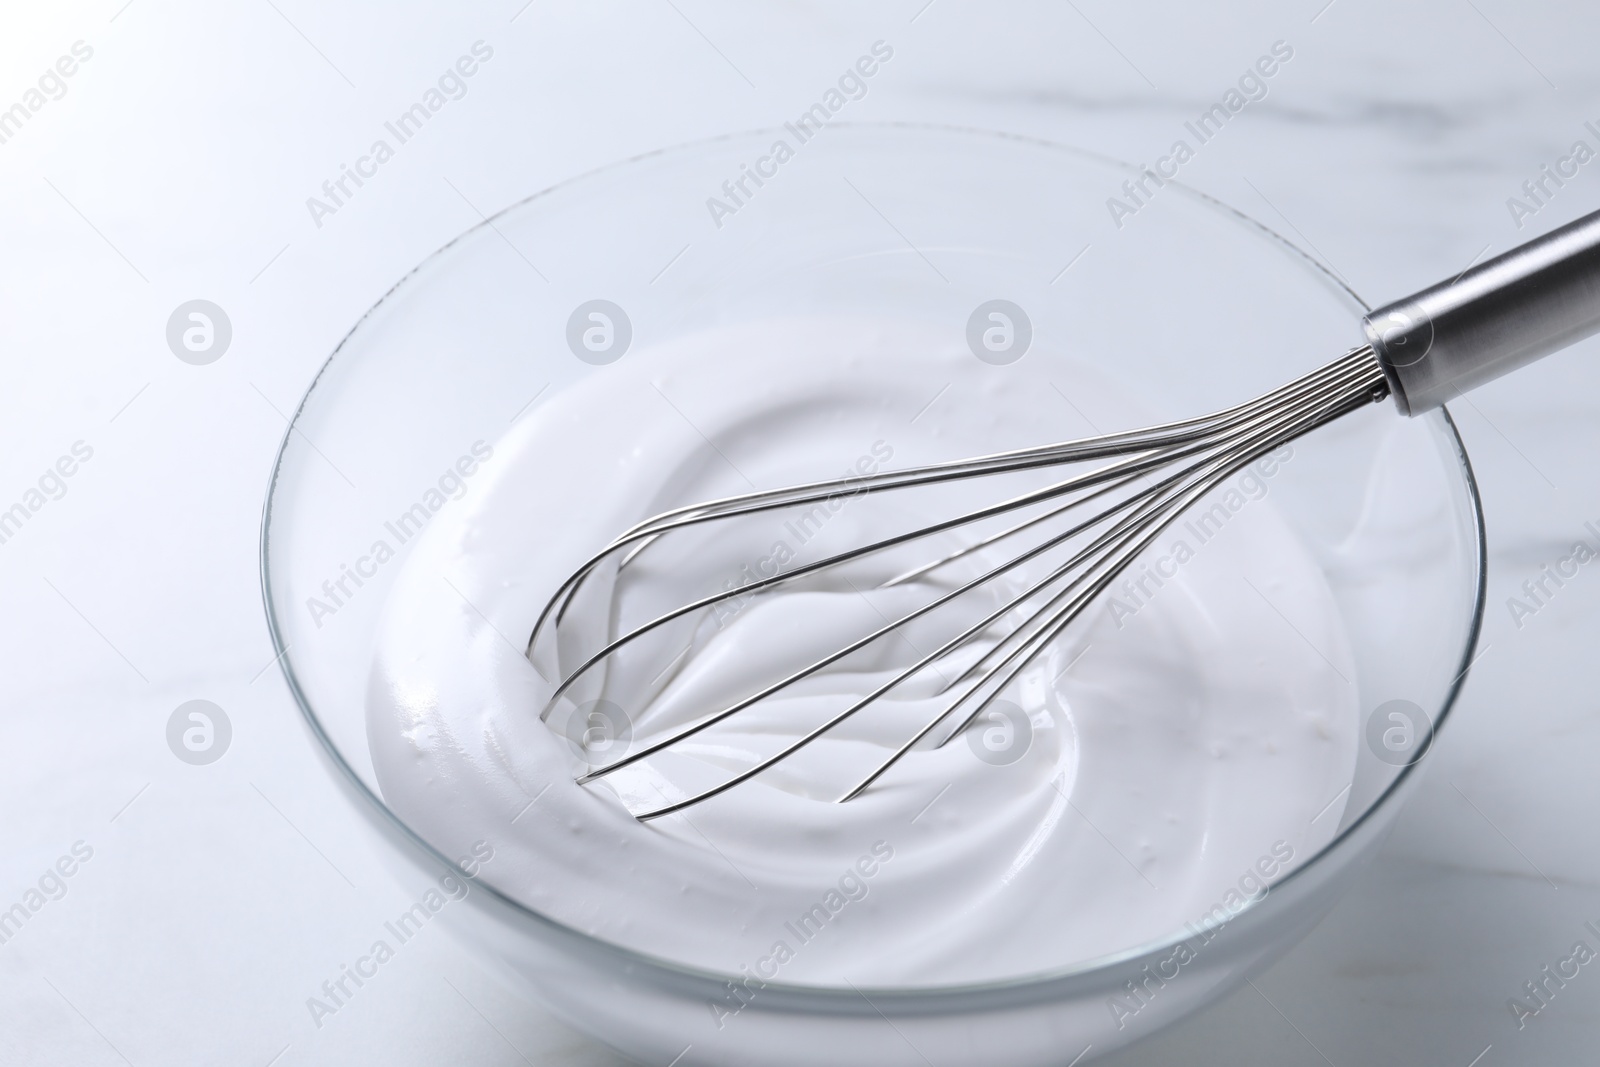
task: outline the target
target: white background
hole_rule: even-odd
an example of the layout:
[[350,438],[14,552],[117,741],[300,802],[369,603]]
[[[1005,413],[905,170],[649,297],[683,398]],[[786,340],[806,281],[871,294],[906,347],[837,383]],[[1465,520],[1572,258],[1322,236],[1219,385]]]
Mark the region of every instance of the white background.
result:
[[[1519,232],[1505,201],[1600,119],[1593,5],[1513,0],[1047,3],[640,0],[624,3],[315,4],[304,0],[108,0],[23,5],[0,6],[0,108],[8,107],[80,39],[94,55],[0,152],[0,509],[11,506],[80,439],[94,455],[0,552],[0,628],[6,698],[0,705],[0,910],[81,839],[94,855],[0,953],[0,1062],[35,1064],[608,1064],[615,1058],[504,991],[438,931],[427,931],[319,1030],[304,1003],[420,887],[395,884],[320,766],[272,661],[257,586],[256,534],[266,477],[286,419],[334,342],[400,274],[485,212],[597,165],[664,145],[792,118],[877,38],[897,51],[851,118],[928,120],[1031,133],[1147,163],[1277,39],[1292,42],[1296,58],[1183,176],[1304,243],[1373,302],[1404,294],[1600,205],[1600,161],[1589,166]],[[1212,1010],[1110,1061],[1119,1064],[1588,1063],[1600,1038],[1600,967],[1586,968],[1520,1033],[1505,1002],[1579,940],[1600,911],[1595,700],[1600,567],[1587,568],[1519,630],[1505,599],[1600,519],[1600,348],[1590,343],[1479,392],[1455,411],[1477,466],[1489,514],[1492,578],[1482,657],[1419,794],[1378,864],[1317,932],[1277,967]],[[319,229],[304,204],[480,38],[495,55],[446,109]],[[167,350],[164,324],[177,304],[199,296],[227,309],[235,339],[219,363],[190,367]],[[167,750],[164,725],[177,704],[198,697],[220,703],[235,726],[222,761],[191,768]]]

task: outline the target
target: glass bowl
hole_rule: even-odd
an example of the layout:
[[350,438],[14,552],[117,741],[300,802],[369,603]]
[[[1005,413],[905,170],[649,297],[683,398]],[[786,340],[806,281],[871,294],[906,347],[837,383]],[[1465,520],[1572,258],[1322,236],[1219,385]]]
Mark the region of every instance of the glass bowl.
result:
[[[1360,300],[1323,267],[1261,224],[1177,183],[1145,180],[1134,214],[1107,208],[1140,173],[1116,161],[1028,138],[946,127],[834,124],[802,141],[790,128],[734,135],[645,155],[574,179],[515,204],[456,238],[402,279],[343,338],[300,404],[276,462],[263,515],[262,576],[267,616],[288,685],[331,771],[404,867],[432,878],[466,876],[463,900],[440,915],[509,980],[573,1025],[642,1063],[770,1065],[1033,1064],[1088,1062],[1216,999],[1285,951],[1317,923],[1383,842],[1462,683],[1483,609],[1484,547],[1479,503],[1465,451],[1446,411],[1406,421],[1387,403],[1364,409],[1299,442],[1271,486],[1277,509],[1313,551],[1343,616],[1357,670],[1363,747],[1331,842],[1265,890],[1155,941],[1052,971],[966,986],[855,989],[767,983],[734,1020],[711,1010],[740,975],[710,973],[593,938],[522,905],[462,840],[426,840],[385,807],[367,750],[364,704],[375,626],[412,532],[465,487],[474,443],[494,443],[512,422],[637,346],[707,328],[776,317],[889,313],[963,333],[979,304],[1002,298],[1023,308],[1033,330],[1026,360],[1084,360],[1135,386],[1141,406],[1161,420],[1204,413],[1271,389],[1359,344]],[[612,333],[586,348],[581,339],[592,301],[608,301]],[[1393,722],[1407,727],[1410,746],[1389,745]],[[793,152],[779,163],[772,150],[781,139]]]

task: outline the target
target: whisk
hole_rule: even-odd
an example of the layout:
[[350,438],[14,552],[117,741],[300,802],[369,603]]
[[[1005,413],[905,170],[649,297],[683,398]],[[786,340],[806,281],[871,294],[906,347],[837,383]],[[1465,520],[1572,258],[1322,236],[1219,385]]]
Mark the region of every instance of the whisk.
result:
[[[664,816],[716,796],[762,773],[916,678],[938,672],[943,707],[838,799],[855,799],[937,730],[939,746],[961,734],[1031,664],[1179,517],[1241,470],[1284,444],[1366,405],[1392,397],[1404,416],[1428,412],[1465,391],[1600,331],[1600,211],[1364,317],[1366,343],[1301,378],[1232,408],[1179,422],[966,459],[730,496],[660,512],[619,535],[566,579],[543,609],[530,636],[527,655],[534,660],[542,642],[553,644],[575,596],[604,567],[626,568],[660,539],[763,513],[874,494],[1065,467],[1075,468],[1069,475],[975,508],[701,597],[611,636],[591,652],[556,649],[557,676],[542,719],[584,679],[593,681],[620,651],[660,629],[743,599],[952,531],[976,532],[969,542],[881,583],[880,589],[924,580],[966,558],[966,569],[938,595],[818,659],[580,775],[579,783],[593,782],[687,740],[943,610],[959,620],[949,637],[771,754],[706,789],[638,814],[642,820]],[[951,679],[942,669],[972,659]]]

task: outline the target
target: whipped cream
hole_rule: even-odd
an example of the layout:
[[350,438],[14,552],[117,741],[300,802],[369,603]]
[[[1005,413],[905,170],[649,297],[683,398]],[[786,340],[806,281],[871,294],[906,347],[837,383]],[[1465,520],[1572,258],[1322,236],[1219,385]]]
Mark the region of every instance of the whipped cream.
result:
[[[1222,507],[1200,538],[1180,520],[1130,570],[1127,584],[1072,625],[1004,694],[1008,711],[986,715],[944,747],[918,746],[857,800],[835,800],[946,705],[923,677],[863,710],[768,772],[681,813],[642,823],[631,814],[701,790],[797,738],[939,644],[943,631],[930,619],[641,764],[583,786],[574,777],[791,672],[1004,559],[1004,544],[973,554],[926,581],[880,590],[882,581],[966,543],[958,532],[874,558],[840,576],[738,597],[639,642],[540,720],[553,686],[524,653],[535,619],[563,578],[622,530],[666,508],[741,492],[1053,442],[1150,421],[1093,368],[1040,347],[1005,368],[977,362],[956,337],[899,321],[765,321],[699,333],[595,369],[519,420],[499,443],[482,490],[428,527],[402,566],[380,627],[368,695],[368,741],[386,804],[445,852],[485,839],[497,854],[490,882],[529,907],[598,938],[688,965],[800,984],[947,985],[1035,974],[1153,942],[1205,918],[1269,855],[1274,878],[1333,838],[1357,758],[1356,672],[1338,612],[1318,565],[1271,503],[1259,470],[1201,505]],[[597,581],[562,621],[562,658],[697,597],[1061,477],[1037,472],[760,515],[652,545],[620,572]],[[1004,584],[966,602],[971,622],[1003,603]]]

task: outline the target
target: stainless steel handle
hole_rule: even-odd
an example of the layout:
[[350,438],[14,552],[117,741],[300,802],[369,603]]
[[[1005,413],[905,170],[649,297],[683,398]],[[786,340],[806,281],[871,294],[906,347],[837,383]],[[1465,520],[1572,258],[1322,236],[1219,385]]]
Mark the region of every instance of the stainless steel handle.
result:
[[1414,415],[1436,408],[1461,392],[1501,376],[1600,331],[1600,212],[1596,212],[1466,271],[1459,278],[1429,288],[1372,312],[1361,324],[1377,355],[1402,413]]

